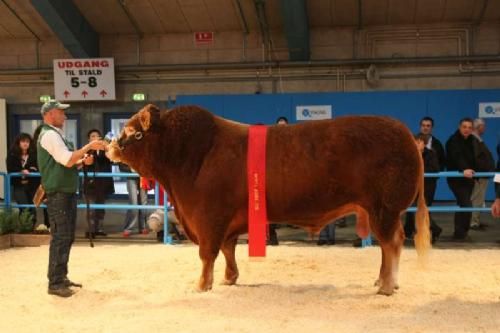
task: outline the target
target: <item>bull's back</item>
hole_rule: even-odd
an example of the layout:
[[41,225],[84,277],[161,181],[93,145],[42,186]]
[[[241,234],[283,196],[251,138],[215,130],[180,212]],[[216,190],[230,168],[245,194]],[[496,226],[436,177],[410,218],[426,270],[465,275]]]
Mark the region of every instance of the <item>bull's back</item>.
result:
[[289,218],[289,213],[293,212],[295,219],[319,219],[333,209],[351,203],[355,203],[367,208],[387,203],[396,209],[403,210],[410,204],[414,196],[419,172],[422,172],[417,149],[411,134],[403,124],[396,120],[386,117],[360,116],[349,116],[332,120],[318,121],[287,126],[274,126],[269,129],[268,136],[267,167],[267,187],[269,218],[276,221]]

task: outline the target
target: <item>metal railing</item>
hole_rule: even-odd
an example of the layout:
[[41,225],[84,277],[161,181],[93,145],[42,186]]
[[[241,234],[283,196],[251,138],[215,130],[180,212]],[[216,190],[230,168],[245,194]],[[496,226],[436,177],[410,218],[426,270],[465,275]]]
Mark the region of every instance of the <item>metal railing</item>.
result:
[[[159,183],[155,181],[154,201],[154,205],[142,205],[120,204],[96,204],[92,203],[89,205],[90,209],[109,209],[114,210],[137,209],[143,210],[146,209],[164,209],[164,235],[163,242],[166,244],[172,244],[173,240],[168,231],[169,222],[168,219],[168,211],[174,209],[168,203],[166,190],[164,193],[164,204],[159,206],[159,187],[160,187]],[[11,178],[24,176],[31,177],[40,177],[40,174],[34,172],[27,175],[20,173],[12,173],[0,172],[0,176],[3,176],[4,180],[4,202],[0,203],[0,207],[9,208],[35,208],[35,204],[18,204],[12,202],[11,189]],[[134,178],[139,178],[140,176],[136,173],[111,172],[113,173],[95,172],[97,173],[92,173],[92,177],[111,177]],[[80,203],[76,205],[78,209],[84,209],[88,207],[85,203]],[[83,178],[83,172],[79,172],[79,177]],[[45,203],[39,206],[45,208]]]
[[[159,183],[155,181],[155,205],[149,205],[112,204],[90,204],[90,209],[110,209],[114,210],[133,209],[155,209],[164,208],[164,237],[163,242],[166,244],[172,244],[173,240],[168,231],[168,210],[173,208],[168,206],[167,201],[167,195],[164,191],[164,205],[159,205]],[[0,172],[0,175],[4,177],[4,204],[0,203],[0,206],[12,208],[33,208],[35,204],[13,204],[11,198],[11,178],[23,176],[34,177],[40,177],[40,173],[30,173],[28,176],[21,173],[10,173]],[[428,206],[429,212],[489,212],[491,207],[470,207],[448,206]],[[443,177],[460,178],[464,177],[463,173],[456,171],[447,171],[449,172],[429,173],[423,174],[427,178],[438,178]],[[121,172],[105,173],[95,173],[95,177],[111,177],[134,178],[139,178],[139,175],[135,173],[125,173]],[[474,178],[481,177],[486,177],[490,178],[495,176],[496,172],[478,172],[474,174]],[[362,246],[368,246],[372,244],[371,235],[362,241]],[[81,203],[77,205],[77,209],[85,209],[88,205]],[[406,212],[416,212],[416,207],[409,207]],[[83,177],[83,173],[79,172],[79,177]],[[46,207],[44,204],[40,207]]]

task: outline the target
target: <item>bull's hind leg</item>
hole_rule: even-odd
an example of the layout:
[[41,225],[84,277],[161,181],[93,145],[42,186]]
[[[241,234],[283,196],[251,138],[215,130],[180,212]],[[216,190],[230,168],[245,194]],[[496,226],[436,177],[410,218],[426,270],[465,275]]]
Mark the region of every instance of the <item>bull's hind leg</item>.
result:
[[219,251],[220,243],[205,241],[204,242],[200,240],[199,249],[199,255],[202,262],[202,274],[197,285],[197,291],[202,292],[207,291],[212,289],[213,281],[213,277],[214,263],[217,257]]
[[237,242],[238,238],[237,236],[232,238],[226,239],[222,245],[221,250],[225,256],[226,262],[225,277],[222,284],[229,285],[234,285],[236,282],[239,274],[235,257],[235,249]]
[[398,277],[400,256],[404,239],[404,232],[401,223],[398,218],[399,214],[391,214],[391,218],[383,219],[384,222],[379,222],[378,227],[373,228],[373,230],[379,240],[382,253],[382,261],[378,280],[375,285],[379,286],[378,294],[387,295],[392,295],[395,289],[399,289],[398,281]]

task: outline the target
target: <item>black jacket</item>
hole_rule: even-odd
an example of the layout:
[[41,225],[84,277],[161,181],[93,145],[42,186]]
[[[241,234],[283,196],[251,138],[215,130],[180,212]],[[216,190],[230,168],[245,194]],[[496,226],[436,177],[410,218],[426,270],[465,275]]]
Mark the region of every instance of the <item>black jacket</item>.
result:
[[438,172],[441,170],[437,152],[432,149],[424,148],[422,155],[424,163],[424,171],[429,173]]
[[[38,169],[36,156],[33,152],[29,153],[27,163],[23,168],[21,158],[10,151],[6,160],[7,168],[7,172],[11,173],[16,172],[20,172],[25,169],[31,172],[38,172]],[[11,184],[15,186],[25,185],[29,185],[31,187],[37,187],[40,182],[39,177],[12,177]]]
[[476,163],[476,171],[481,172],[490,172],[495,171],[495,162],[492,154],[484,142],[479,140],[480,139],[474,138],[477,140],[473,140],[473,144]]
[[[98,151],[92,150],[88,153],[93,155],[94,159],[94,163],[91,165],[85,166],[89,179],[93,177],[92,172],[112,172],[112,163],[105,155],[104,151]],[[105,195],[106,196],[114,193],[114,182],[112,177],[96,177],[93,179],[95,190]]]
[[445,170],[446,166],[446,160],[445,151],[441,142],[434,136],[432,136],[431,146],[432,150],[436,153],[439,164],[439,170],[437,171],[441,171]]
[[446,143],[447,169],[450,171],[458,171],[462,172],[466,169],[476,170],[476,162],[474,150],[474,141],[477,140],[472,134],[466,140],[460,133],[458,129],[453,135],[452,134]]

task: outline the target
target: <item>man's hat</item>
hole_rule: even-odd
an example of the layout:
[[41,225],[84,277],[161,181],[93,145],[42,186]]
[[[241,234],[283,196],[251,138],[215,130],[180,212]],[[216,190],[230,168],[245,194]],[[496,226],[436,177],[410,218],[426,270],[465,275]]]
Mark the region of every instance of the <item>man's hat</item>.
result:
[[47,112],[53,109],[58,109],[62,110],[66,109],[70,107],[70,104],[63,104],[56,100],[49,100],[42,105],[41,110],[41,114],[42,116]]

